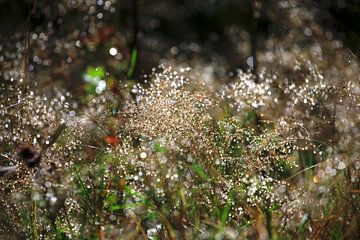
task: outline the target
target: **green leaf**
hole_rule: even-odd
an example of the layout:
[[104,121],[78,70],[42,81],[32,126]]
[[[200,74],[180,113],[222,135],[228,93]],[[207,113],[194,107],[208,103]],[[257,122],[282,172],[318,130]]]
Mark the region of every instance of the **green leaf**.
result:
[[229,117],[230,115],[229,105],[225,102],[223,104],[222,102],[222,107],[223,113],[222,111],[221,119],[223,120]]
[[131,58],[130,65],[127,72],[127,77],[130,78],[131,78],[134,72],[136,66],[137,56],[137,52],[136,48],[133,48],[131,55]]
[[302,218],[299,225],[299,230],[300,234],[304,235],[302,234],[304,234],[306,229],[308,225],[309,215],[306,213],[305,213]]
[[163,153],[165,153],[167,149],[163,146],[159,143],[161,142],[156,141],[154,144],[154,148],[156,152]]
[[199,164],[194,164],[193,167],[194,165],[194,169],[197,174],[204,180],[205,180],[205,181],[209,179],[209,178],[205,172],[204,171]]
[[82,190],[82,195],[81,195],[83,199],[86,203],[87,200],[91,205],[91,202],[87,188],[86,188],[79,171],[75,165],[74,167],[74,171],[75,169],[76,176],[78,180]]
[[245,121],[245,124],[249,125],[250,124],[254,124],[256,120],[256,114],[257,114],[255,110],[250,111],[246,116],[245,119],[244,123]]
[[108,195],[105,201],[107,202],[105,203],[110,205],[116,203],[117,199],[116,194],[108,194]]
[[105,76],[105,71],[103,67],[97,67],[95,68],[90,66],[90,67],[87,68],[86,73],[88,75],[93,78],[97,77],[100,78],[104,78]]
[[134,190],[129,186],[125,186],[124,189],[127,194],[140,198],[144,198],[143,195],[138,192],[137,192]]
[[85,86],[85,91],[87,94],[88,95],[95,95],[96,93],[96,85],[95,85],[91,83],[87,83]]
[[228,219],[229,213],[232,205],[233,199],[233,193],[231,190],[228,195],[228,199],[226,204],[222,212],[221,217],[221,223],[224,225],[225,224],[227,219]]
[[331,238],[332,240],[336,240],[343,239],[342,236],[341,224],[340,224],[336,226],[335,225],[331,232]]
[[112,211],[115,211],[123,209],[129,209],[138,207],[143,205],[143,202],[140,202],[136,203],[129,203],[118,205],[113,205],[111,208]]

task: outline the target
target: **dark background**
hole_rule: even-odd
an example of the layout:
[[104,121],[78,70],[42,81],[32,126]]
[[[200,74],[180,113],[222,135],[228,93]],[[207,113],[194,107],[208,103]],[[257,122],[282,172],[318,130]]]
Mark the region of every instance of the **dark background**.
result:
[[[270,36],[286,34],[287,28],[282,28],[281,23],[275,21],[269,14],[271,9],[277,14],[273,7],[277,1],[213,0],[137,0],[130,1],[120,0],[115,3],[116,11],[102,19],[111,34],[120,34],[124,42],[122,51],[124,59],[129,60],[133,49],[136,48],[139,53],[135,71],[135,78],[148,71],[159,63],[164,56],[172,56],[182,61],[198,58],[205,62],[226,62],[226,69],[247,68],[246,59],[255,51],[264,47],[265,40]],[[56,10],[59,1],[37,1],[33,14],[29,17],[34,1],[20,0],[0,0],[0,32],[3,37],[25,29],[35,30],[45,26],[50,21],[54,22],[54,30],[58,32],[61,37],[69,33],[69,29],[83,28],[81,20],[77,22],[78,15],[85,14],[75,9],[67,12],[62,25],[56,26],[57,20],[65,14]],[[331,33],[331,37],[342,40],[344,46],[351,49],[358,57],[360,53],[360,0],[324,0],[322,1],[299,1],[310,9],[314,9],[315,22]],[[246,36],[252,44],[250,53],[235,51],[238,40],[234,39],[234,35],[240,36],[242,32],[247,34]],[[86,56],[87,65],[102,58],[98,56]],[[101,47],[108,47],[105,42],[109,40],[107,35],[99,40],[105,43],[97,46],[101,52]]]

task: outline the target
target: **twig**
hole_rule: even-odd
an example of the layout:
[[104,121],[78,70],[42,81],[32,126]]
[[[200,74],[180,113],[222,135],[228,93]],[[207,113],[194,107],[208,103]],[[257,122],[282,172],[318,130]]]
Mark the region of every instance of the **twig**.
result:
[[20,102],[10,105],[0,109],[0,111],[6,110],[13,107],[20,105],[24,103],[26,99],[22,99]]
[[313,168],[314,168],[319,165],[323,164],[325,162],[320,162],[316,164],[306,168],[300,171],[293,175],[288,178],[287,177],[287,181],[304,172]]
[[52,136],[50,138],[47,143],[42,146],[42,151],[41,151],[42,153],[46,151],[49,147],[53,145],[60,136],[64,129],[65,129],[66,125],[65,123],[62,123],[56,130]]
[[17,170],[17,166],[8,166],[10,167],[6,167],[0,168],[0,177],[6,176],[16,171]]
[[89,114],[86,112],[83,113],[94,123],[103,131],[108,135],[111,133],[106,129],[95,119]]

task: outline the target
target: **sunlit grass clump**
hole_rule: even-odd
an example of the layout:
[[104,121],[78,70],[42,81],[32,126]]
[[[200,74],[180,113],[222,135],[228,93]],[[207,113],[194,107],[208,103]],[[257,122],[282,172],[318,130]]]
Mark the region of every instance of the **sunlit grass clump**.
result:
[[[304,77],[304,81],[285,85],[281,74],[273,73],[268,76],[265,69],[259,76],[239,71],[238,78],[215,91],[200,79],[193,79],[190,72],[182,68],[158,67],[143,84],[131,86],[119,85],[120,92],[106,91],[88,100],[88,105],[80,110],[69,99],[69,94],[58,94],[51,98],[18,84],[3,86],[18,94],[1,97],[1,156],[2,176],[0,181],[1,197],[0,229],[3,236],[37,239],[257,239],[351,238],[359,235],[359,158],[352,134],[357,132],[358,117],[339,118],[330,111],[335,105],[328,104],[329,98],[339,100],[335,106],[355,111],[359,105],[355,87],[327,85],[320,71],[306,64],[299,64],[298,71],[286,77]],[[344,121],[354,123],[349,130]]]

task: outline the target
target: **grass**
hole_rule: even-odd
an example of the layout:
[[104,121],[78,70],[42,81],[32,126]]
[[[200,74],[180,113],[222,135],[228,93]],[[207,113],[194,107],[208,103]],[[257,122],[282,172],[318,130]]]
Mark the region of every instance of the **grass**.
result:
[[[19,214],[21,220],[4,220],[8,224],[19,227],[28,239],[239,239],[347,239],[358,235],[359,217],[359,207],[358,182],[353,181],[354,171],[349,152],[343,151],[341,146],[326,144],[323,139],[316,139],[309,128],[300,119],[282,118],[272,121],[260,120],[260,109],[251,109],[241,114],[235,110],[235,106],[197,86],[190,86],[186,81],[175,87],[172,83],[184,80],[165,68],[161,76],[154,75],[154,84],[141,90],[141,101],[128,103],[114,115],[113,103],[117,101],[116,95],[101,95],[94,98],[94,107],[102,111],[83,114],[72,122],[54,129],[49,146],[42,147],[42,164],[31,172],[23,168],[22,185],[15,189],[23,201]],[[11,194],[7,204],[17,204],[18,200]],[[214,107],[221,112],[218,117],[210,117]],[[4,186],[11,187],[10,177],[3,181]],[[340,156],[346,167],[339,169]],[[9,217],[14,213],[7,212]]]

